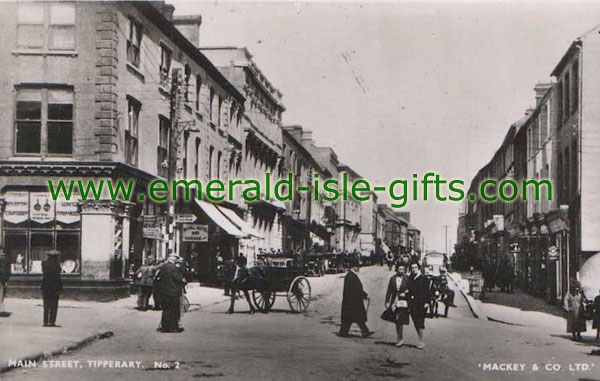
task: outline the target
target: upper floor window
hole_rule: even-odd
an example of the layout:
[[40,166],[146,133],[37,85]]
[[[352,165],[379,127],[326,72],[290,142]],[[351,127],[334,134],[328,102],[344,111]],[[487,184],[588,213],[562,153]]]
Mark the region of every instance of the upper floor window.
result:
[[213,120],[213,111],[214,97],[215,95],[214,90],[211,86],[210,90],[209,99],[209,118],[212,122]]
[[73,50],[75,47],[75,7],[74,3],[27,2],[19,3],[19,8],[17,17],[18,21],[17,34],[18,47],[25,48],[55,50]]
[[571,101],[572,99],[571,111],[572,113],[576,111],[578,107],[579,93],[579,65],[578,60],[575,60],[572,67],[572,92]]
[[160,74],[160,80],[162,85],[170,77],[170,73],[172,60],[172,51],[164,45],[161,45],[161,51]]
[[124,147],[125,151],[125,160],[127,164],[137,166],[138,162],[138,131],[139,115],[141,104],[136,100],[132,98],[128,98],[128,117],[125,132],[125,143]]
[[563,93],[564,97],[563,106],[564,111],[563,114],[563,121],[566,121],[569,117],[571,108],[570,101],[570,93],[571,89],[570,82],[570,77],[569,73],[567,73],[564,78],[564,89]]
[[195,103],[196,101],[195,107],[196,111],[199,111],[200,109],[201,100],[200,102],[202,83],[202,79],[200,75],[197,75],[196,78],[196,98]]
[[17,92],[15,128],[15,153],[23,154],[47,155],[45,154],[67,155],[72,153],[73,130],[73,94],[71,90],[63,89],[42,89],[21,89]]
[[186,64],[184,68],[184,96],[185,102],[190,102],[190,92],[189,90],[191,74],[191,70],[190,66]]
[[142,29],[141,25],[132,19],[129,19],[129,30],[127,44],[127,58],[128,62],[135,66],[139,68],[140,64],[140,51],[142,35]]
[[168,149],[170,126],[170,120],[162,116],[159,116],[159,138],[157,150],[157,161],[158,175],[164,177],[168,177],[168,169],[166,165],[162,165],[168,163]]

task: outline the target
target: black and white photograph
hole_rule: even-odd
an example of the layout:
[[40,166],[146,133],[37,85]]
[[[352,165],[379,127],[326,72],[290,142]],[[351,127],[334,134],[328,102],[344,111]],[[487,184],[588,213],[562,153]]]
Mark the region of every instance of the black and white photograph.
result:
[[176,0],[172,1],[0,0],[0,381],[159,380],[538,380],[600,381],[600,2],[573,0],[306,0]]

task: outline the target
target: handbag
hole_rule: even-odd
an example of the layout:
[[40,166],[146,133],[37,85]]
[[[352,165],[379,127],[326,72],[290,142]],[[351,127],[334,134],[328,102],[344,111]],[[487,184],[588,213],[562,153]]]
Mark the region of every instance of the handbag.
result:
[[392,309],[391,305],[390,307],[386,308],[381,315],[381,319],[385,321],[391,322],[395,322],[396,320],[396,312]]

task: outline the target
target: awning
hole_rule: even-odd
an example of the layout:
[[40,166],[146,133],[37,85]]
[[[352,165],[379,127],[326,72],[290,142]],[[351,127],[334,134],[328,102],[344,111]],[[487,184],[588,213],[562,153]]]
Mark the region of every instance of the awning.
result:
[[218,210],[216,206],[210,203],[200,200],[194,200],[200,208],[207,214],[209,218],[228,234],[237,237],[245,237],[246,235],[240,230],[222,213]]
[[233,210],[220,206],[215,207],[220,211],[235,225],[243,232],[245,236],[252,236],[256,238],[264,239],[264,236],[251,227],[250,227],[248,223],[239,217]]

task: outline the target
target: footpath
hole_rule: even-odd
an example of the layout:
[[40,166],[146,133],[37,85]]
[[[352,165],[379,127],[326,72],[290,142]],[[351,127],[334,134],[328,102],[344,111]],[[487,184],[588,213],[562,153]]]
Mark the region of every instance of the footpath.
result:
[[[95,341],[112,337],[118,331],[126,330],[140,319],[153,319],[158,327],[161,315],[161,311],[139,311],[135,309],[137,302],[137,294],[112,302],[101,302],[61,300],[59,304],[57,323],[60,327],[42,327],[43,307],[41,299],[20,299],[8,297],[5,301],[6,310],[12,313],[10,317],[0,317],[0,374],[12,369],[18,362],[41,361],[66,352],[78,349]],[[223,295],[223,289],[200,287],[196,282],[187,286],[187,297],[190,303],[189,312],[201,309],[208,306],[228,301],[229,297]]]

